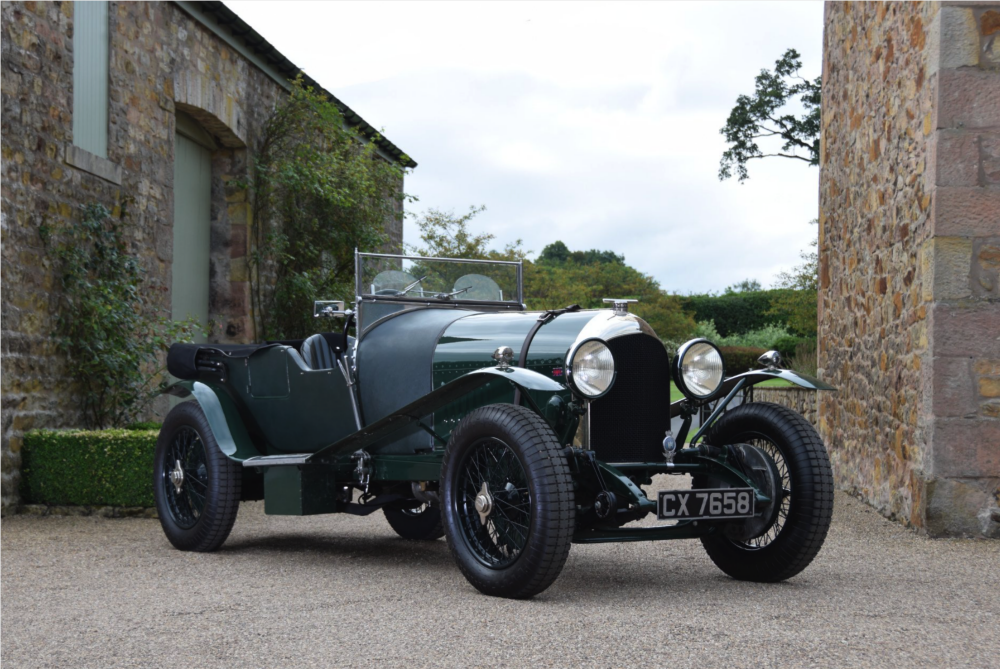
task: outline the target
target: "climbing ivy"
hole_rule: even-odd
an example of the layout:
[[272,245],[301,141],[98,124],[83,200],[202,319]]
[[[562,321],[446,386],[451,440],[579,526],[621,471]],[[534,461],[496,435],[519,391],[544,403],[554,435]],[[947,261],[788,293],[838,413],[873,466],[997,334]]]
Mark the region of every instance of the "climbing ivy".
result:
[[57,347],[66,357],[67,370],[78,391],[84,426],[90,428],[123,427],[135,421],[161,391],[166,379],[158,355],[176,341],[190,341],[197,325],[195,321],[175,322],[166,317],[150,296],[156,293],[147,282],[144,269],[128,248],[127,232],[133,224],[123,212],[114,216],[101,204],[89,204],[81,207],[79,220],[56,227],[42,224],[39,231],[46,248],[57,264],[57,274],[61,287],[54,339]]
[[404,196],[399,189],[405,169],[379,155],[375,141],[362,137],[358,130],[347,125],[338,106],[321,93],[303,84],[301,77],[293,82],[292,91],[275,106],[266,122],[255,149],[252,177],[244,186],[252,193],[251,248],[249,258],[253,320],[256,340],[302,337],[313,331],[312,304],[315,299],[351,299],[354,294],[354,248],[372,252],[386,245],[385,223],[401,216]]

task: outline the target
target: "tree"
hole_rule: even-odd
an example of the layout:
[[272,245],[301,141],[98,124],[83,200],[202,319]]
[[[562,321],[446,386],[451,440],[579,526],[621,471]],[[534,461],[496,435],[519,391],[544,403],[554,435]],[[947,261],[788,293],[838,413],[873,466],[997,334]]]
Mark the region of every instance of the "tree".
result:
[[307,335],[315,326],[312,316],[313,300],[354,295],[354,248],[377,249],[387,242],[384,229],[386,222],[401,215],[401,201],[407,197],[397,190],[405,170],[398,164],[385,160],[378,154],[375,140],[366,140],[355,127],[348,126],[335,102],[302,83],[301,77],[294,81],[290,94],[278,103],[267,118],[254,154],[254,168],[251,181],[245,185],[252,194],[251,247],[249,257],[251,304],[256,340],[295,338]]
[[[763,69],[756,78],[754,95],[739,95],[725,126],[720,130],[729,146],[720,160],[719,179],[724,180],[736,175],[741,183],[748,178],[747,163],[754,158],[781,157],[804,161],[810,165],[818,165],[821,91],[821,77],[809,80],[799,75],[801,64],[799,52],[789,48],[776,63],[774,71]],[[765,153],[757,141],[773,137],[782,141],[780,151]],[[803,110],[798,116],[784,109],[797,98]]]
[[[817,332],[818,260],[817,246],[819,240],[814,240],[810,243],[814,250],[801,252],[800,256],[804,262],[788,272],[783,272],[778,275],[775,287],[783,289],[772,303],[769,314],[784,314],[790,329],[804,336],[815,337]],[[813,220],[811,224],[816,225],[819,221]]]
[[[469,229],[470,223],[485,207],[473,207],[463,216],[431,209],[417,220],[423,246],[409,246],[411,254],[424,256],[523,261],[525,300],[530,309],[554,309],[576,304],[588,309],[605,307],[603,298],[614,297],[640,299],[632,310],[649,322],[659,336],[672,339],[686,337],[694,328],[694,320],[683,311],[679,298],[665,293],[653,278],[624,263],[624,257],[607,250],[571,251],[561,240],[546,246],[537,262],[531,262],[521,240],[509,243],[499,250],[488,248],[495,236],[489,233],[474,234]],[[418,276],[423,271],[417,268],[411,271]]]
[[758,292],[763,290],[762,285],[755,279],[745,279],[724,289],[725,294],[729,294],[751,292]]
[[487,208],[483,205],[470,207],[468,213],[457,216],[452,211],[444,211],[432,208],[417,218],[417,224],[423,246],[406,245],[410,254],[431,257],[506,260],[524,260],[530,252],[523,249],[521,239],[509,243],[500,250],[494,250],[487,248],[496,236],[491,233],[474,234],[469,229],[470,222]]

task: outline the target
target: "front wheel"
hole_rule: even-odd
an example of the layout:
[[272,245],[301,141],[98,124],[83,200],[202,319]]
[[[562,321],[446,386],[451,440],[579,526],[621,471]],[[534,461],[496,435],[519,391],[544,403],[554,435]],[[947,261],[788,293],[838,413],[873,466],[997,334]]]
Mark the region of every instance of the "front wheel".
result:
[[163,424],[156,446],[154,470],[154,495],[158,516],[165,534],[170,542],[180,550],[207,552],[217,550],[228,537],[237,516],[241,489],[241,472],[239,466],[222,453],[201,408],[194,402],[183,402],[170,411]]
[[[805,569],[819,552],[830,526],[833,507],[833,477],[828,455],[814,427],[799,414],[786,407],[764,402],[745,404],[723,414],[710,430],[708,442],[717,446],[736,446],[742,455],[750,455],[774,474],[766,474],[774,483],[772,508],[764,510],[764,522],[756,527],[751,523],[739,523],[702,538],[702,543],[713,562],[728,575],[739,580],[762,582],[777,582],[790,578]],[[716,483],[704,477],[695,477],[694,487],[716,487]]]
[[442,465],[442,502],[445,530],[450,548],[460,569],[472,585],[487,595],[524,599],[540,593],[555,581],[567,559],[573,534],[575,514],[574,491],[566,458],[550,426],[528,408],[505,404],[497,404],[480,408],[467,415],[451,434]]

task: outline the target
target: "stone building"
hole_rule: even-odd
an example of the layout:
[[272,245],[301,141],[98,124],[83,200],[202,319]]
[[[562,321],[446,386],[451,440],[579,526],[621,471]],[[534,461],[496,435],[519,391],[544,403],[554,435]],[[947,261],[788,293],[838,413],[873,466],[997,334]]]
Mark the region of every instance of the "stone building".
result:
[[841,486],[852,490],[889,516],[934,535],[1000,535],[1000,4],[981,2],[933,3],[837,3],[826,4],[821,135],[819,362],[821,374],[840,391],[820,394],[819,423]]
[[[16,505],[21,434],[30,428],[73,426],[79,422],[74,400],[50,338],[54,324],[57,280],[42,247],[37,226],[72,219],[82,204],[98,201],[111,209],[130,197],[130,211],[138,223],[134,246],[165,309],[215,321],[218,341],[245,341],[248,337],[248,202],[232,180],[247,176],[248,154],[271,107],[286,91],[299,70],[221,2],[4,2],[2,8],[2,422],[2,499],[4,510]],[[416,164],[339,100],[346,120],[375,141],[382,156],[412,168]],[[402,246],[402,219],[386,222],[393,246]]]

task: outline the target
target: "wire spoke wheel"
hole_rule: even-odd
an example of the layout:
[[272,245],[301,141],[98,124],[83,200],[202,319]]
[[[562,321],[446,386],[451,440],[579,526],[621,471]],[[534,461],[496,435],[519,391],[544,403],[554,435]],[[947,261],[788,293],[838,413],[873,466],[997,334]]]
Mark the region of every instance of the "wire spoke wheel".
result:
[[442,462],[441,486],[444,527],[450,549],[460,569],[472,585],[487,595],[524,599],[541,593],[554,582],[564,565],[570,549],[576,514],[574,489],[565,454],[549,424],[528,408],[506,404],[493,404],[471,411],[452,432]]
[[737,542],[748,549],[760,549],[772,543],[781,533],[788,519],[790,508],[794,502],[793,497],[792,483],[787,461],[779,448],[773,441],[763,434],[759,434],[746,439],[745,443],[758,449],[763,452],[774,461],[780,477],[779,490],[780,499],[776,500],[778,507],[776,516],[774,521],[763,534],[748,540]]
[[241,494],[242,468],[221,451],[203,411],[196,402],[182,402],[173,408],[165,419],[158,438],[154,460],[153,489],[158,518],[168,540],[178,549],[203,552],[216,550],[224,543],[230,532],[237,516]]
[[171,518],[180,528],[189,529],[195,525],[204,512],[209,481],[204,443],[196,431],[188,426],[182,426],[174,433],[170,446],[166,451],[166,460],[163,464],[161,484]]
[[464,537],[476,557],[484,564],[492,568],[504,568],[515,562],[527,544],[531,520],[530,494],[526,474],[513,450],[500,439],[490,437],[479,440],[473,444],[460,470],[459,487],[463,494],[458,501],[458,512]]
[[[741,525],[734,522],[721,527],[719,531],[701,538],[702,543],[714,563],[735,579],[762,582],[776,582],[792,577],[807,567],[822,547],[832,519],[833,503],[833,478],[828,456],[821,440],[814,427],[798,413],[784,406],[762,402],[751,402],[728,411],[719,418],[709,431],[709,442],[721,446],[728,445],[755,451],[758,459],[765,455],[772,472],[765,476],[757,476],[762,470],[755,466],[749,474],[762,488],[765,480],[772,502],[761,506],[756,520],[747,520]],[[694,487],[713,487],[711,477],[695,476]]]

